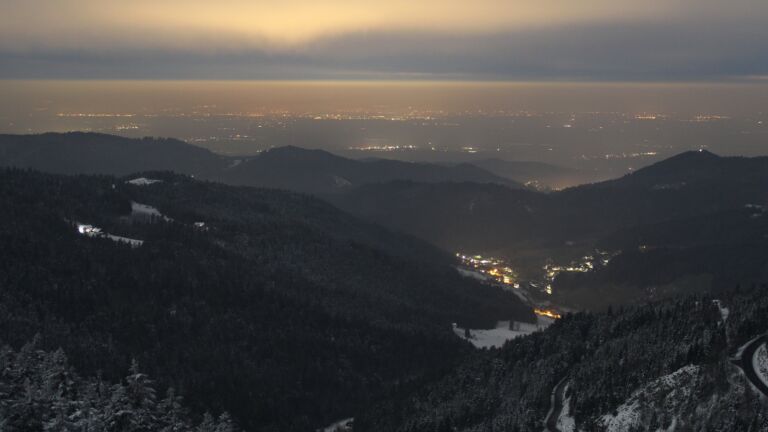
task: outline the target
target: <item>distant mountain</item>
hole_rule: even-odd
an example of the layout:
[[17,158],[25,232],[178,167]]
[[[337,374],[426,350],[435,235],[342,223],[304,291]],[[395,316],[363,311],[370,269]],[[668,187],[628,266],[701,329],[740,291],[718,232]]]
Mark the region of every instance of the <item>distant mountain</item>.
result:
[[557,190],[606,179],[596,173],[539,162],[531,161],[511,161],[500,159],[485,159],[471,162],[472,164],[501,177],[542,190],[552,189]]
[[103,134],[74,132],[70,133],[48,133],[37,135],[0,135],[0,166],[26,168],[31,168],[51,173],[66,174],[100,174],[123,175],[135,172],[157,170],[171,170],[180,173],[205,177],[211,177],[227,166],[227,159],[204,149],[173,139],[148,138],[132,139]]
[[721,157],[705,150],[683,152],[619,178],[589,185],[585,185],[584,189],[594,188],[609,189],[624,188],[642,188],[658,190],[671,189],[679,189],[687,186],[710,182],[721,182],[730,183],[747,180],[746,175],[759,170],[768,166],[768,158],[762,157],[751,158],[739,157]]
[[749,205],[763,205],[768,203],[768,158],[725,158],[704,152],[690,152],[679,155],[618,179],[576,187],[548,194],[514,190],[483,184],[447,184],[427,185],[410,182],[397,182],[379,185],[366,185],[334,200],[340,207],[389,226],[415,234],[451,250],[464,247],[497,248],[504,242],[512,249],[529,242],[543,243],[592,240],[608,235],[614,231],[635,226],[700,216],[716,212],[741,209]]
[[290,146],[268,150],[229,169],[222,177],[225,182],[233,184],[255,185],[323,194],[344,192],[354,187],[374,183],[383,183],[396,180],[405,180],[430,183],[447,182],[471,182],[502,184],[508,187],[521,188],[519,183],[495,175],[469,164],[462,164],[450,167],[424,163],[412,163],[393,160],[378,159],[362,161],[344,158],[321,150],[310,150]]
[[228,411],[245,430],[307,431],[356,414],[387,393],[401,391],[438,374],[470,352],[470,345],[453,335],[451,323],[489,329],[499,320],[534,321],[533,312],[510,293],[461,277],[453,267],[452,257],[419,240],[391,232],[350,216],[318,199],[288,192],[216,184],[167,173],[144,173],[145,182],[128,182],[135,177],[64,176],[17,170],[0,170],[0,340],[18,349],[38,333],[41,349],[64,349],[78,372],[115,382],[122,378],[134,357],[155,380],[160,391],[173,386],[196,413]]
[[0,135],[0,166],[31,168],[53,173],[72,174],[102,174],[123,175],[134,172],[158,170],[167,170],[234,185],[269,187],[316,194],[335,194],[366,184],[402,180],[425,182],[463,182],[494,183],[513,188],[522,188],[520,184],[468,164],[451,167],[422,163],[412,163],[390,160],[358,161],[337,156],[325,151],[288,147],[275,148],[250,158],[234,158],[217,155],[207,150],[173,139],[130,139],[110,135],[74,132],[63,134],[52,133],[37,135]]
[[683,153],[618,179],[568,189],[555,195],[561,209],[558,213],[570,231],[590,235],[604,235],[613,230],[634,226],[699,216],[711,213],[742,209],[746,206],[754,204],[761,205],[768,202],[768,157],[745,158],[741,157],[720,157],[711,153],[695,151]]

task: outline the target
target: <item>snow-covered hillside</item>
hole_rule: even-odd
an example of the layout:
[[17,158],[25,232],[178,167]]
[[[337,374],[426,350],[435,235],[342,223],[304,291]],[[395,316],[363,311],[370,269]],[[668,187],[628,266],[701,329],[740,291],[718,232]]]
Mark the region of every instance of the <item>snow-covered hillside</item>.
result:
[[677,414],[683,404],[690,400],[691,392],[700,376],[701,371],[699,366],[689,365],[667,375],[652,381],[637,391],[612,413],[604,415],[600,420],[607,430],[614,432],[628,432],[641,427],[645,430],[675,430],[678,421]]

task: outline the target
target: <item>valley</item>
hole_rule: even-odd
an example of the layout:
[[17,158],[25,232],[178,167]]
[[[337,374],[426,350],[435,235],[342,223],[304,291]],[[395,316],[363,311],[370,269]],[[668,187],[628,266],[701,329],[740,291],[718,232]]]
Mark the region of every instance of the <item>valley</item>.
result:
[[[4,168],[0,190],[3,243],[8,245],[0,272],[5,289],[0,301],[9,318],[0,327],[2,340],[18,349],[37,335],[44,350],[64,348],[74,368],[87,377],[101,370],[103,379],[118,380],[136,356],[161,389],[180,388],[191,409],[231,415],[244,430],[314,430],[323,425],[357,431],[487,430],[502,425],[509,430],[628,430],[641,424],[737,428],[765,414],[746,388],[761,393],[765,345],[756,336],[765,333],[766,228],[766,161],[762,158],[724,158],[705,152],[684,153],[619,179],[546,193],[496,179],[481,170],[352,161],[322,152],[290,148],[274,150],[238,165],[174,141],[138,140],[74,134],[10,140],[14,159],[0,159],[0,165],[19,164],[19,149],[52,146],[59,138],[72,158],[58,166],[68,174],[45,174],[47,158],[25,156],[21,168]],[[126,171],[158,160],[152,146],[158,146],[166,161],[147,170]],[[237,365],[233,368],[185,367],[190,360],[196,364]],[[705,418],[690,415],[705,408],[714,414]],[[735,405],[754,413],[751,417],[728,408]],[[241,169],[224,184],[221,175]],[[742,358],[729,356],[743,345]],[[692,393],[709,395],[686,402]]]

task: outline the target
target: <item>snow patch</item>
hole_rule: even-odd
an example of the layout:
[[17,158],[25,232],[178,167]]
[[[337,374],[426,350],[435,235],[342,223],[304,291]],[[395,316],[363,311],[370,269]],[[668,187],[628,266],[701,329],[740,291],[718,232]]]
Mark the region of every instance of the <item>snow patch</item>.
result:
[[102,229],[88,224],[79,224],[78,222],[77,227],[78,233],[87,237],[96,238],[106,238],[116,242],[126,243],[135,248],[141,246],[144,241],[120,236],[117,236],[103,232]]
[[526,323],[514,321],[498,321],[495,329],[469,329],[469,338],[467,338],[465,329],[459,327],[454,322],[453,331],[457,336],[470,342],[477,348],[501,347],[506,342],[515,338],[528,335],[536,331],[544,328],[548,325],[540,321],[536,324]]
[[764,216],[767,212],[768,214],[768,207],[764,206],[765,205],[753,204],[747,204],[746,203],[745,208],[751,211],[751,213],[750,217],[753,218],[758,218]]
[[132,214],[137,215],[141,215],[162,217],[162,214],[155,208],[151,206],[131,201],[131,206]]
[[353,430],[354,418],[348,418],[336,422],[324,428],[317,429],[316,432],[350,432]]
[[140,178],[133,179],[126,182],[126,183],[138,186],[147,186],[153,184],[162,182],[162,180],[145,178],[146,177],[138,177]]
[[342,188],[351,186],[352,184],[350,181],[342,177],[333,175],[333,179],[336,187]]
[[640,425],[640,407],[639,402],[635,401],[630,402],[626,402],[617,409],[615,414],[605,415],[601,418],[603,424],[607,430],[618,432],[621,431],[625,431],[629,432],[635,425]]
[[166,221],[172,221],[172,219],[168,217],[163,215],[157,208],[147,205],[131,201],[131,218],[136,219],[141,219],[150,220],[154,217],[155,218],[160,218]]
[[142,240],[127,238],[128,237],[117,236],[109,234],[106,234],[105,237],[110,239],[116,242],[119,242],[126,243],[135,248],[139,247],[143,244]]
[[479,272],[460,267],[456,267],[456,268],[460,275],[467,277],[473,278],[482,281],[487,281],[491,280],[491,278]]

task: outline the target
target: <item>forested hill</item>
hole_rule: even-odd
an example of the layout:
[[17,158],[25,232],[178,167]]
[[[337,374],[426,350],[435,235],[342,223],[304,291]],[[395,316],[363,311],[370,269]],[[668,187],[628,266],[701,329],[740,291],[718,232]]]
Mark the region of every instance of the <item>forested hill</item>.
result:
[[418,235],[448,250],[486,250],[499,249],[510,251],[533,245],[545,247],[566,242],[590,242],[620,230],[644,225],[684,219],[743,208],[748,205],[761,207],[768,203],[768,157],[722,157],[706,152],[683,153],[615,180],[580,186],[549,194],[505,188],[497,185],[470,183],[456,184],[450,183],[428,184],[404,181],[367,185],[333,199],[341,208],[396,229]]
[[104,134],[72,132],[31,135],[0,135],[0,166],[35,169],[51,173],[72,174],[98,174],[125,175],[136,171],[164,170],[191,175],[228,184],[276,188],[315,194],[337,194],[367,184],[401,180],[425,182],[460,182],[467,181],[499,184],[513,188],[522,188],[522,184],[469,164],[447,166],[425,163],[412,163],[386,159],[368,160],[349,159],[321,150],[313,150],[290,146],[270,149],[252,157],[231,157],[219,155],[205,149],[174,139],[150,138],[134,139]]
[[441,372],[472,350],[452,334],[451,322],[490,327],[499,319],[533,320],[532,312],[513,296],[460,277],[443,254],[422,242],[363,223],[314,198],[290,193],[208,183],[172,174],[143,174],[159,182],[138,186],[110,176],[62,176],[6,169],[0,175],[0,340],[18,348],[39,333],[41,348],[52,350],[62,347],[79,373],[89,375],[97,372],[113,383],[122,378],[134,357],[156,381],[159,392],[173,386],[195,412],[231,413],[236,423],[249,430],[305,431],[360,412],[382,395],[400,391]]
[[65,174],[100,174],[123,175],[138,171],[157,170],[172,170],[176,172],[203,177],[213,176],[226,167],[230,160],[199,147],[193,146],[179,140],[154,138],[132,139],[103,134],[76,132],[69,133],[50,133],[31,135],[0,135],[0,166],[37,169],[45,172]]
[[[718,299],[696,296],[598,314],[582,313],[567,315],[545,331],[509,343],[497,351],[477,353],[439,382],[390,401],[356,419],[355,432],[417,432],[425,431],[486,432],[499,431],[538,432],[544,430],[621,432],[671,430],[698,431],[768,431],[768,408],[756,388],[748,381],[732,359],[741,356],[739,348],[768,329],[768,285],[739,287]],[[564,410],[555,410],[552,425],[546,426],[545,421],[552,405],[552,391],[559,382],[564,391],[557,396]]]
[[271,149],[230,168],[221,174],[220,180],[230,184],[257,185],[320,194],[339,194],[363,185],[388,182],[396,180],[406,180],[429,183],[450,182],[473,182],[502,185],[511,188],[523,188],[521,184],[470,164],[462,164],[447,166],[425,163],[415,163],[384,159],[356,160],[337,156],[322,150],[310,150],[291,146]]

